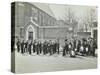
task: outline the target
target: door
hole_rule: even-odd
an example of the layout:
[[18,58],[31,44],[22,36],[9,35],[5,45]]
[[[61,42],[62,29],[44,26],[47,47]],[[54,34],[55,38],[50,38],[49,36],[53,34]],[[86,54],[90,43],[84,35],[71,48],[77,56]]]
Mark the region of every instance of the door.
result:
[[25,36],[26,41],[29,40],[34,40],[35,38],[35,30],[33,26],[34,25],[29,25],[26,29],[26,38]]
[[28,32],[29,36],[28,34],[28,40],[33,40],[33,32]]

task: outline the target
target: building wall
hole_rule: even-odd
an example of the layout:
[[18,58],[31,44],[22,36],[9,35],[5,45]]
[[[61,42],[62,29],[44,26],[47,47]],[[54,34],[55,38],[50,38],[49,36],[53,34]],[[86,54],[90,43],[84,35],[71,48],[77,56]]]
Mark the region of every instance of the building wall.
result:
[[43,41],[46,40],[53,40],[54,41],[59,39],[59,42],[63,45],[64,44],[64,40],[67,34],[66,33],[68,32],[68,28],[64,27],[66,28],[60,27],[61,28],[57,27],[55,28],[39,28],[39,35],[38,39],[43,40]]
[[[67,32],[68,32],[68,27],[61,27],[63,26],[57,27],[53,27],[53,26],[56,26],[56,19],[53,17],[49,15],[40,9],[39,9],[35,6],[31,4],[24,2],[16,2],[15,7],[15,37],[18,38],[27,40],[26,39],[26,32],[28,31],[26,31],[29,25],[32,25],[35,30],[35,36],[36,38],[34,39],[47,40],[55,40],[57,39],[64,40],[65,37]],[[44,27],[43,29],[43,26],[46,26],[48,27],[46,28]],[[48,26],[51,26],[50,29]],[[32,20],[33,22],[30,21]],[[34,22],[36,23],[33,23]]]
[[77,32],[77,35],[83,38],[87,38],[91,37],[91,32]]
[[[24,28],[30,21],[30,17],[32,17],[32,20],[37,24],[40,26],[48,26],[56,24],[53,22],[57,22],[55,21],[56,19],[50,16],[43,11],[39,9],[33,5],[29,3],[25,2],[15,2],[15,35],[16,37],[20,37],[20,32],[21,28]],[[24,29],[23,30],[24,32]]]

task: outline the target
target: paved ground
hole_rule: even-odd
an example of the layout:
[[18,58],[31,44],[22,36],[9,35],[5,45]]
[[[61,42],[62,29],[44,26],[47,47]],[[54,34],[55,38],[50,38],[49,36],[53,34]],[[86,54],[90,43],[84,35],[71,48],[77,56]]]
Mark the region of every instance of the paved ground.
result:
[[36,54],[30,55],[26,54],[22,55],[22,54],[16,52],[15,59],[16,57],[16,65],[15,63],[16,67],[16,73],[24,73],[33,72],[37,72],[52,71],[58,71],[67,70],[71,70],[86,69],[90,69],[97,68],[97,58],[95,57],[89,57],[91,56],[87,57],[78,56],[75,58],[70,58],[69,56],[63,57],[60,55],[59,56],[57,55],[50,56],[48,55],[45,56],[41,55],[34,55]]

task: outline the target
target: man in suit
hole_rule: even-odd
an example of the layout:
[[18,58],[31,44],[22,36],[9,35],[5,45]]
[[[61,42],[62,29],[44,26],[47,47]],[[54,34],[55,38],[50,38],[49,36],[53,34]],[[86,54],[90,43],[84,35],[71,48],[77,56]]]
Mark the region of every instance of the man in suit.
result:
[[30,39],[28,49],[30,55],[31,55],[31,51],[32,45],[32,41]]
[[25,44],[25,52],[28,52],[28,41],[26,41]]
[[48,52],[48,41],[46,41],[46,44],[45,49],[47,55]]
[[57,52],[59,55],[59,49],[60,43],[59,42],[59,38],[57,38],[57,43],[56,41],[57,48],[56,46]]
[[85,54],[88,55],[89,55],[89,45],[87,40],[86,39],[85,46]]
[[57,45],[55,41],[53,45],[54,55],[57,51]]
[[33,46],[33,53],[37,52],[36,51],[35,48],[36,50],[36,41],[34,39]]
[[21,44],[21,52],[23,55],[24,51],[24,39]]
[[42,46],[40,41],[38,41],[37,44],[37,54],[39,55],[42,51],[41,46]]
[[56,51],[55,47],[56,48],[55,46],[55,42],[52,42],[52,47],[53,55]]
[[17,49],[19,53],[20,51],[20,46],[21,44],[19,39],[18,38],[17,45]]
[[39,41],[37,41],[36,49],[37,51],[37,55],[39,55]]
[[81,42],[82,41],[78,40],[77,48],[77,52],[81,51],[80,50]]
[[65,45],[63,51],[63,56],[66,56],[66,54],[68,50],[68,39],[65,39]]
[[46,55],[46,40],[43,44],[43,54]]
[[74,39],[73,43],[74,51],[76,48],[76,39]]
[[59,42],[56,43],[57,47],[57,51],[59,55]]
[[95,56],[95,52],[97,47],[96,39],[93,39],[93,54],[91,55]]
[[48,47],[50,55],[52,55],[52,41],[50,39],[49,42]]
[[40,40],[39,42],[39,47],[40,55],[42,52],[42,44]]

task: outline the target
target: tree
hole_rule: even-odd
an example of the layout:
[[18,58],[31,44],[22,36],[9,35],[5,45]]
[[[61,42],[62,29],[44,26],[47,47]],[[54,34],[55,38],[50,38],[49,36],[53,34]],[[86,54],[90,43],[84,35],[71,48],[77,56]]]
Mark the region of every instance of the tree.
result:
[[83,20],[84,29],[86,32],[91,30],[93,27],[93,23],[95,19],[95,9],[90,9],[90,11],[89,9],[84,17],[83,16],[82,22]]
[[64,20],[67,24],[68,25],[72,27],[74,33],[76,30],[78,22],[74,13],[70,7],[70,5],[66,10],[65,17],[64,15]]

